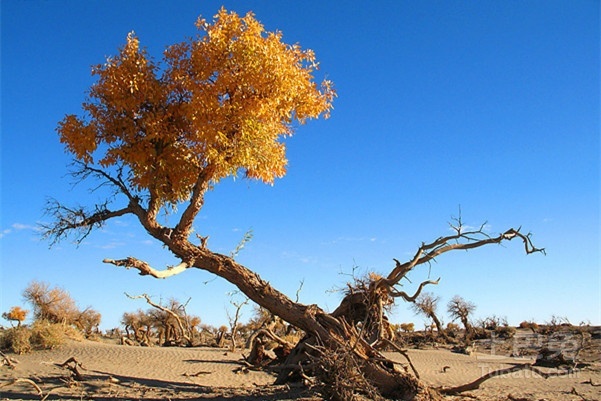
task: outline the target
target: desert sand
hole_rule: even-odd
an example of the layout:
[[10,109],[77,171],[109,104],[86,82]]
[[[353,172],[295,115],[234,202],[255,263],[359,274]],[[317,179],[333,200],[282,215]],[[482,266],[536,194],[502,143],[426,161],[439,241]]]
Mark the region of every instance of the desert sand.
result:
[[[215,400],[232,401],[253,400],[278,401],[291,400],[321,400],[303,387],[273,386],[274,376],[268,372],[248,370],[241,365],[241,353],[215,348],[185,348],[135,347],[88,341],[73,341],[54,350],[38,351],[23,355],[9,355],[18,362],[12,369],[7,366],[0,366],[0,399],[42,399],[47,396],[48,400],[66,399],[73,400]],[[595,385],[601,383],[601,364],[595,362],[569,375],[544,378],[528,370],[516,372],[486,381],[478,389],[464,393],[460,396],[448,396],[449,400],[471,399],[488,400],[530,400],[534,401],[601,400],[601,387]],[[447,349],[408,350],[410,357],[422,380],[433,386],[453,386],[467,383],[493,370],[510,367],[517,363],[532,363],[533,359],[501,357],[484,353],[468,355],[454,353]],[[73,356],[81,365],[82,381],[70,380],[71,372],[58,366]],[[406,365],[406,360],[401,354],[386,353],[395,360]],[[42,394],[29,382],[15,379],[28,379],[37,384]],[[553,373],[553,368],[544,370]]]

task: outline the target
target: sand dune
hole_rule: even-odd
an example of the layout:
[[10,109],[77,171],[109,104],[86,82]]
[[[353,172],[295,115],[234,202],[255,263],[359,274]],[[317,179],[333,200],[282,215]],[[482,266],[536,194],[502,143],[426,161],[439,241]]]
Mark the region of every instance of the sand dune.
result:
[[[0,368],[0,384],[10,384],[1,388],[0,399],[40,399],[37,390],[28,382],[9,383],[18,378],[28,378],[38,384],[44,396],[50,393],[49,399],[83,399],[106,400],[110,399],[181,400],[187,399],[240,401],[245,400],[319,400],[302,389],[272,386],[274,376],[266,372],[241,370],[240,353],[214,348],[160,348],[132,347],[86,341],[72,342],[55,350],[34,352],[26,355],[14,356],[19,362],[14,370],[4,366]],[[601,368],[596,364],[585,369],[568,375],[545,379],[530,371],[522,371],[491,379],[482,384],[481,388],[466,393],[481,400],[506,400],[510,399],[559,401],[568,400],[600,400],[601,388],[588,383],[601,383]],[[441,349],[437,350],[410,350],[409,355],[422,379],[433,386],[453,386],[466,383],[494,370],[532,361],[525,359],[504,358],[486,354],[464,355]],[[70,371],[57,366],[72,357],[82,363],[84,380],[76,383],[67,381]],[[405,358],[399,354],[390,353],[387,355],[400,363],[406,364]],[[457,396],[448,399],[464,399]]]

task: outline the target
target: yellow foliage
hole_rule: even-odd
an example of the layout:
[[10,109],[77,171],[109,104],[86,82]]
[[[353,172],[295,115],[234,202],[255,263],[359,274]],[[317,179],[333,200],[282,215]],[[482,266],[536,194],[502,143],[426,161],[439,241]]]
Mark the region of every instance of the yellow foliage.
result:
[[28,313],[28,310],[26,310],[18,306],[13,306],[9,311],[2,314],[2,317],[7,320],[12,321],[17,321],[19,325],[25,320]]
[[119,54],[92,69],[98,80],[90,89],[88,102],[84,102],[85,118],[69,115],[60,122],[57,130],[68,151],[85,164],[98,163],[103,167],[124,166],[129,170],[128,182],[137,190],[146,190],[160,203],[176,203],[188,198],[195,184],[200,180],[216,183],[222,178],[242,172],[248,177],[271,183],[286,172],[285,146],[281,141],[282,137],[292,135],[294,122],[303,123],[308,119],[329,115],[335,95],[331,82],[325,81],[317,85],[312,74],[317,67],[314,52],[283,43],[281,32],[266,32],[251,12],[243,17],[222,8],[211,23],[199,18],[196,25],[200,32],[197,37],[168,47],[160,65],[148,56],[133,32],[128,35],[125,46],[119,50]]

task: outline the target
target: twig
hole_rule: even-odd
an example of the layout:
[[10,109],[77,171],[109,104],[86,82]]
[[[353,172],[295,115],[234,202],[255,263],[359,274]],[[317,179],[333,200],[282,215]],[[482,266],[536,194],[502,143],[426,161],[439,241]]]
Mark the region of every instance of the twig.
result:
[[198,372],[191,374],[187,373],[187,372],[183,374],[183,376],[188,377],[197,377],[201,375],[206,375],[214,373],[210,371],[198,371]]

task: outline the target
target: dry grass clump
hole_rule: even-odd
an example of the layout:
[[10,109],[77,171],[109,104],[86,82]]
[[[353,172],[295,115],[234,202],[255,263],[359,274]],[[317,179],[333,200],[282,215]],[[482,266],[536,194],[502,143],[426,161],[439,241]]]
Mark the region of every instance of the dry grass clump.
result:
[[8,350],[17,354],[21,354],[29,352],[32,348],[30,340],[31,336],[31,331],[29,328],[20,326],[21,327],[14,327],[3,331],[0,336],[0,349]]
[[83,339],[83,334],[73,327],[56,323],[51,323],[44,321],[38,321],[30,326],[24,326],[14,327],[3,331],[0,335],[0,349],[11,351],[17,354],[21,354],[29,352],[33,349],[53,349],[64,344],[69,339],[77,340],[79,341]]

